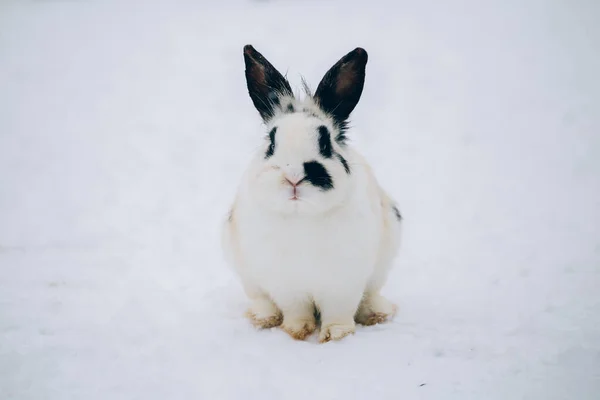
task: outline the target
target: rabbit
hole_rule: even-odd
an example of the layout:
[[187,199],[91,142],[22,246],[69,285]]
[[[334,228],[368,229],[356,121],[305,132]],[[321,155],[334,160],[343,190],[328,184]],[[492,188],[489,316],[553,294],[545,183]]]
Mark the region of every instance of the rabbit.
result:
[[391,320],[396,313],[396,306],[380,294],[400,247],[401,216],[395,202],[379,185],[369,164],[347,141],[348,118],[360,99],[363,89],[368,56],[365,49],[358,47],[345,55],[326,72],[313,96],[303,78],[305,97],[302,101],[293,94],[289,83],[261,53],[249,44],[243,48],[248,93],[266,127],[265,134],[242,177],[229,212],[223,223],[221,242],[225,260],[236,273],[251,304],[246,315],[257,328],[280,327],[294,339],[304,340],[315,332],[320,318],[319,343],[334,341],[355,333],[356,324],[371,325]]

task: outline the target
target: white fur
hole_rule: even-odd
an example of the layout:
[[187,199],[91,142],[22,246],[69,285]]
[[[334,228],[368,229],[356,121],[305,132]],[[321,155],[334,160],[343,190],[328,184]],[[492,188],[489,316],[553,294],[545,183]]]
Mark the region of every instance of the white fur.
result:
[[[303,103],[290,99],[297,109],[310,111],[276,115],[267,128],[277,126],[275,155],[265,161],[264,155],[269,141],[260,148],[244,174],[229,217],[224,226],[222,240],[226,258],[241,279],[245,292],[252,302],[250,312],[265,319],[279,310],[283,313],[283,329],[300,338],[314,330],[313,306],[319,310],[321,317],[320,341],[337,340],[355,331],[355,316],[366,318],[375,313],[392,316],[396,308],[379,294],[386,280],[399,246],[400,225],[392,208],[394,204],[378,183],[366,161],[349,145],[341,146],[333,141],[335,130],[330,121],[309,98]],[[334,189],[324,192],[310,185],[298,186],[298,200],[290,200],[291,187],[283,177],[300,179],[303,175],[302,163],[315,159],[324,164],[333,179]],[[325,161],[318,153],[316,127],[326,125],[331,131],[334,150],[346,159],[352,170],[349,176],[337,157]]]

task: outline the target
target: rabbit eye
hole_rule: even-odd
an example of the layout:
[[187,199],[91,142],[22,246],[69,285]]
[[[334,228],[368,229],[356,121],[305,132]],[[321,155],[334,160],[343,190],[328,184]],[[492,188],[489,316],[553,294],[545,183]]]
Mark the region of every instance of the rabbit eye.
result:
[[277,131],[277,127],[273,127],[275,128],[272,128],[268,135],[270,142],[269,146],[265,154],[265,159],[267,159],[271,157],[274,153],[275,149],[275,135]]
[[319,126],[318,130],[319,134],[319,140],[318,138],[319,146],[319,151],[321,155],[325,158],[331,158],[333,153],[331,139],[329,131],[326,126]]

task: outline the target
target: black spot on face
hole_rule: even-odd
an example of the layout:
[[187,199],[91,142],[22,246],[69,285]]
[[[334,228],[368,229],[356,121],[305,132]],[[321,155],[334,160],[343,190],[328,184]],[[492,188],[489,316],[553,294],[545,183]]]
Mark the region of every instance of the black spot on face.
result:
[[392,206],[392,209],[398,221],[401,221],[402,219],[402,217],[399,210],[396,206]]
[[287,105],[285,112],[288,113],[294,113],[295,111],[294,107],[292,103],[291,103]]
[[273,155],[275,150],[275,136],[277,129],[277,127],[273,127],[275,128],[272,128],[268,135],[269,137],[270,143],[268,148],[265,154],[265,159],[267,159]]
[[337,157],[343,166],[347,174],[350,174],[350,167],[348,163],[344,157],[340,154],[338,152]]
[[319,134],[319,140],[318,138],[319,146],[319,151],[321,155],[325,158],[331,158],[333,153],[331,139],[329,131],[325,126],[319,126],[318,130]]
[[325,191],[333,189],[333,182],[331,177],[324,166],[320,163],[316,161],[304,162],[304,170],[306,178],[305,179],[314,186],[319,188],[323,191]]

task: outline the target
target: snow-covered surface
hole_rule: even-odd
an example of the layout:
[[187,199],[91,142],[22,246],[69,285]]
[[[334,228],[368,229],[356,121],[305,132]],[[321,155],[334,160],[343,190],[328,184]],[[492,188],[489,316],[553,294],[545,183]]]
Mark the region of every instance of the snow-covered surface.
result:
[[[599,399],[600,395],[600,47],[600,3],[593,1],[327,1],[236,1],[112,2],[106,1],[3,1],[0,7],[0,399],[525,399]],[[353,117],[352,140],[372,163],[381,182],[399,202],[404,218],[404,247],[384,293],[401,307],[393,323],[365,328],[340,343],[294,342],[280,330],[255,331],[242,315],[247,304],[238,281],[221,260],[218,230],[246,161],[264,133],[244,86],[242,46],[250,42],[288,76],[297,89],[302,73],[314,88],[325,71],[346,52],[361,45],[369,52],[366,89]]]

